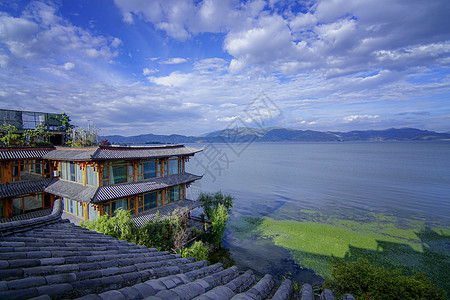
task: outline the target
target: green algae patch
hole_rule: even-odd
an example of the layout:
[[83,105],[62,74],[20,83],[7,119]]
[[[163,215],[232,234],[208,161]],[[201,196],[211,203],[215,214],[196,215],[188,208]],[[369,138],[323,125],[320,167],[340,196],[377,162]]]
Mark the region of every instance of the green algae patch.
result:
[[446,229],[427,227],[424,222],[415,220],[393,223],[397,220],[390,217],[377,216],[366,222],[359,220],[341,219],[316,215],[308,212],[309,216],[314,215],[315,220],[320,219],[320,222],[316,221],[279,220],[274,218],[249,216],[237,218],[229,225],[238,238],[262,238],[272,240],[275,245],[282,247],[290,252],[295,262],[302,267],[313,270],[317,274],[324,278],[331,276],[328,264],[330,257],[342,258],[346,261],[353,261],[359,258],[366,258],[373,263],[393,270],[399,268],[408,274],[413,274],[417,271],[422,272],[433,282],[438,286],[449,292],[450,286],[446,279],[450,277],[450,251],[448,247],[450,243],[450,230]]
[[399,230],[395,230],[396,235],[392,236],[387,233],[394,230],[390,226],[382,228],[374,225],[370,226],[367,224],[357,224],[353,221],[340,221],[333,224],[325,223],[301,222],[290,220],[277,220],[265,217],[258,229],[261,231],[261,237],[272,239],[276,245],[292,250],[330,257],[333,256],[343,258],[350,251],[350,247],[355,247],[375,251],[379,250],[379,241],[392,242],[401,242],[409,245],[414,249],[421,251],[421,245],[419,239],[410,232],[401,233]]

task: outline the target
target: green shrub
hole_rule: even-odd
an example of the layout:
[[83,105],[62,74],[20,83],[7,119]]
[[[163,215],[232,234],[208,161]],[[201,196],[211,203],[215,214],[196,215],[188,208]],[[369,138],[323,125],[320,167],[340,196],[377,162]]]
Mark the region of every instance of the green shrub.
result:
[[186,258],[187,257],[193,257],[197,260],[195,261],[207,260],[208,256],[209,249],[208,246],[201,241],[196,241],[190,246],[192,247],[182,249],[181,252],[182,257]]
[[399,270],[395,270],[391,271],[384,268],[373,265],[366,259],[360,258],[356,261],[352,262],[345,262],[343,259],[333,258],[330,263],[332,278],[325,281],[323,287],[332,289],[335,294],[336,298],[342,298],[344,294],[348,293],[353,295],[357,299],[445,299],[445,293],[432,284],[423,274],[417,274],[413,276],[406,276]]
[[86,228],[106,235],[150,248],[154,247],[160,250],[170,250],[173,246],[173,236],[177,234],[179,226],[178,225],[178,218],[174,215],[170,217],[162,219],[157,215],[154,221],[146,223],[144,226],[140,227],[135,226],[130,212],[122,209],[117,209],[114,217],[109,217],[106,215],[100,217],[95,221],[90,221],[82,222],[81,226]]

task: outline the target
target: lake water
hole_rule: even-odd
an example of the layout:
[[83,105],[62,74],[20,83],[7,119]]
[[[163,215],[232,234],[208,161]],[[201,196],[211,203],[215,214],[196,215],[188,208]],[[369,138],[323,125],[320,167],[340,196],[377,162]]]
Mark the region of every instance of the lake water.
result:
[[[195,200],[200,191],[213,192],[220,190],[236,197],[230,222],[238,220],[244,216],[267,216],[271,218],[303,221],[305,211],[319,212],[322,216],[342,217],[357,216],[360,220],[365,218],[370,219],[375,212],[395,218],[397,223],[415,220],[434,228],[450,229],[450,142],[413,142],[307,143],[252,143],[245,145],[226,144],[192,145],[198,147],[205,146],[205,151],[195,155],[187,165],[187,172],[205,176],[189,188],[187,196]],[[271,240],[258,238],[240,239],[230,226],[225,233],[225,245],[230,249],[231,255],[240,269],[252,268],[259,273],[269,272],[276,275],[291,273],[300,281],[310,282],[322,279],[312,271],[296,263],[291,252],[274,244]]]

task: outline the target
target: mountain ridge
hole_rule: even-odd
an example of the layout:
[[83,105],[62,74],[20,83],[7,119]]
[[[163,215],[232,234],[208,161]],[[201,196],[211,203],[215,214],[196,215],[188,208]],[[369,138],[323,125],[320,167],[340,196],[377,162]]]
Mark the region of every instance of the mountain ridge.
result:
[[260,142],[322,142],[345,141],[420,141],[443,140],[450,140],[450,132],[443,133],[413,128],[391,128],[383,130],[357,130],[345,132],[331,131],[300,130],[294,129],[277,127],[265,128],[239,127],[241,128],[226,129],[215,131],[199,136],[188,136],[176,134],[166,135],[144,134],[126,137],[119,135],[114,135],[102,136],[101,139],[105,139],[114,144],[167,144],[190,143],[238,142],[253,141]]

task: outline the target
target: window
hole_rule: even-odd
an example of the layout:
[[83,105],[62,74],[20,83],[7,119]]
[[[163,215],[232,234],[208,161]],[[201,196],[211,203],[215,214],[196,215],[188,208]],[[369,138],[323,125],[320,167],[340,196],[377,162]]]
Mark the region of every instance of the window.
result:
[[67,180],[66,169],[66,162],[60,162],[61,170],[61,179]]
[[105,163],[103,169],[103,186],[124,183],[128,181],[134,181],[133,166],[131,162],[121,161],[117,161],[115,162]]
[[19,181],[34,180],[49,177],[49,168],[48,163],[41,160],[23,160],[19,161],[12,161],[12,181],[15,182]]
[[157,205],[157,193],[155,192],[150,193],[144,194],[144,211],[146,211],[156,207]]
[[35,211],[40,210],[42,209],[43,201],[43,196],[42,194],[38,194],[34,196],[27,196],[16,198],[13,199],[13,216],[18,215],[26,213]]
[[96,206],[92,204],[88,204],[88,219],[92,221],[94,221],[98,219],[98,215],[97,206]]
[[76,166],[76,174],[77,180],[75,180],[79,183],[83,183],[83,170],[81,165],[77,163]]
[[170,175],[179,173],[179,160],[177,159],[170,159],[168,162],[168,174]]
[[70,199],[66,199],[65,203],[66,201],[67,203],[67,207],[66,211],[72,214],[76,214],[76,201]]
[[153,178],[157,177],[157,172],[156,161],[151,161],[149,162],[144,162],[143,165],[143,178],[146,179]]
[[115,216],[115,213],[117,209],[121,208],[125,210],[128,210],[128,199],[126,198],[122,198],[124,199],[120,199],[113,201],[109,202],[108,204],[104,205],[104,213],[109,215],[110,216]]
[[87,179],[86,180],[86,184],[93,186],[98,186],[98,175],[97,171],[95,171],[93,166],[87,166],[86,169],[86,175]]
[[171,188],[169,192],[170,198],[170,202],[174,202],[180,200],[180,186],[176,186],[176,187]]
[[83,204],[84,203],[80,202],[66,198],[63,199],[65,206],[64,210],[69,213],[77,216],[83,218],[84,215]]
[[79,217],[83,217],[84,214],[83,203],[81,202],[74,201],[76,202],[77,210],[77,216]]
[[130,197],[129,199],[128,197],[128,209],[133,216],[135,213],[135,199],[134,197]]
[[143,197],[144,196],[141,195],[137,196],[137,212],[140,213],[144,211],[144,204]]
[[76,165],[73,163],[69,162],[68,165],[68,177],[70,181],[76,181]]

